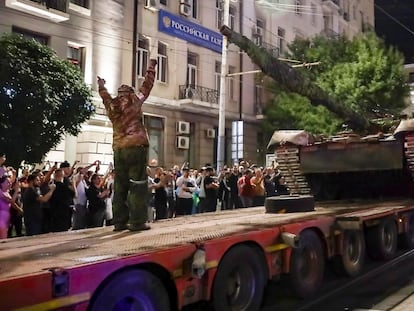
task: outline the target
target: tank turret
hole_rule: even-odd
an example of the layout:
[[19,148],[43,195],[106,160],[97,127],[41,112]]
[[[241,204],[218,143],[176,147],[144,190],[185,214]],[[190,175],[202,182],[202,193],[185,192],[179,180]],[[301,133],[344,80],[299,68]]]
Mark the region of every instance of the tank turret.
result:
[[257,45],[249,39],[226,26],[222,26],[220,30],[222,34],[226,36],[230,42],[238,46],[241,50],[245,51],[255,64],[257,64],[264,73],[272,78],[283,86],[288,90],[299,94],[306,97],[311,101],[312,105],[323,105],[329,110],[334,113],[347,122],[348,126],[357,131],[363,131],[370,127],[370,122],[359,114],[348,108],[340,103],[335,99],[330,97],[320,88],[292,67],[273,56],[264,48]]

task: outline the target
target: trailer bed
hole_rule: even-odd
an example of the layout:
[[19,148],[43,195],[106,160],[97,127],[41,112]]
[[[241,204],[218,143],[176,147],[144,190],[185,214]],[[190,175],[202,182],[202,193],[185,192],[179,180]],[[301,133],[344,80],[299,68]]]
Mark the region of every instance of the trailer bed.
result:
[[316,206],[315,211],[309,212],[278,214],[265,213],[265,207],[257,207],[193,215],[164,220],[153,223],[151,230],[139,232],[131,232],[127,231],[117,232],[112,232],[113,226],[107,227],[46,234],[37,236],[8,239],[0,242],[0,281],[29,274],[42,272],[55,267],[68,268],[99,261],[152,252],[177,246],[230,236],[240,232],[253,231],[314,219],[322,216],[331,217],[348,214],[366,209],[384,211],[400,211],[413,207],[413,202],[405,200],[388,202],[338,202]]

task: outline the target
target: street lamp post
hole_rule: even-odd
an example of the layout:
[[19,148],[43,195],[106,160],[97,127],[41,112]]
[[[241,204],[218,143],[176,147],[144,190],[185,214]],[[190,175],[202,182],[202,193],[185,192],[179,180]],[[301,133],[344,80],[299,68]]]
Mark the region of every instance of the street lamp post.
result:
[[[218,136],[217,159],[217,172],[218,174],[224,165],[225,143],[225,110],[226,90],[227,60],[227,49],[228,41],[226,36],[222,36],[222,55],[221,64],[220,85],[219,108],[219,115]],[[224,0],[223,15],[223,24],[228,26],[229,20],[229,11],[230,5],[229,0]]]

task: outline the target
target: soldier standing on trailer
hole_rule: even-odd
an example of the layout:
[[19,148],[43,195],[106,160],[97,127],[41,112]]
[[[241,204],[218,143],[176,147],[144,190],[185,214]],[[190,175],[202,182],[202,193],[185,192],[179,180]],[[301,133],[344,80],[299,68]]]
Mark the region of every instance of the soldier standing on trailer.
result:
[[151,229],[146,223],[148,217],[147,214],[146,198],[147,192],[147,177],[146,168],[148,160],[148,154],[149,140],[147,131],[143,123],[142,105],[149,95],[152,89],[155,77],[155,67],[158,61],[151,59],[144,81],[137,94],[132,86],[122,85],[118,88],[118,97],[112,98],[105,87],[105,80],[99,77],[98,78],[99,93],[105,106],[107,114],[113,125],[113,137],[114,165],[117,173],[114,183],[113,214],[114,231],[119,231],[127,229],[131,231],[137,231]]

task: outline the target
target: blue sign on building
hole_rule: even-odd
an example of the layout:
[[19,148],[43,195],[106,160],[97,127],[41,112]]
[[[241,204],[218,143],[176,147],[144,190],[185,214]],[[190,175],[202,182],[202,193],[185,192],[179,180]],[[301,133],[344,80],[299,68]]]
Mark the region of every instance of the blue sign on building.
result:
[[178,16],[172,14],[168,12],[163,10],[159,10],[158,30],[168,34],[187,41],[194,44],[207,48],[216,52],[221,53],[222,51],[222,35],[219,33],[198,25]]

